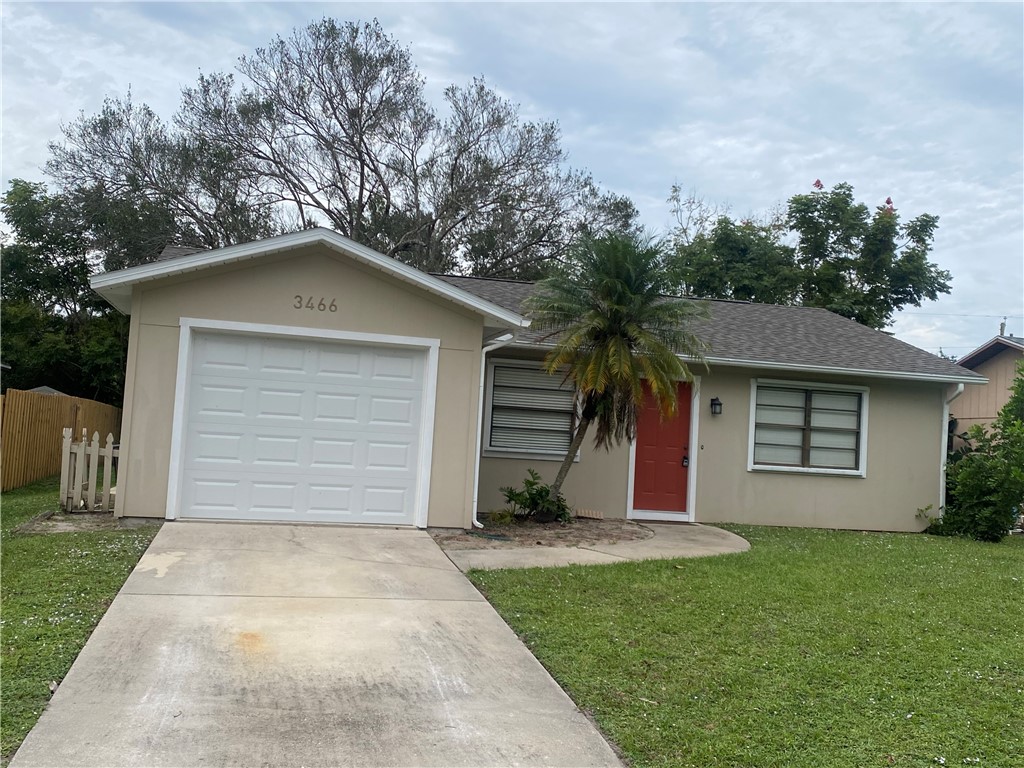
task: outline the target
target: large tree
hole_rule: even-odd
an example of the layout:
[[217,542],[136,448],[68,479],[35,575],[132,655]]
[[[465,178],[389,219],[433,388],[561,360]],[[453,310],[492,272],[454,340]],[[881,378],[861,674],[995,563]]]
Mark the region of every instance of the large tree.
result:
[[483,275],[537,276],[545,263],[560,256],[578,232],[630,228],[637,215],[629,200],[600,191],[587,173],[569,167],[555,122],[522,120],[517,106],[487,86],[482,78],[446,88],[439,107],[427,101],[424,81],[407,51],[377,23],[340,22],[325,18],[240,58],[236,74],[208,73],[183,90],[180,108],[170,124],[130,98],[109,100],[97,116],[82,116],[65,129],[65,142],[53,145],[49,172],[65,186],[101,186],[109,195],[145,200],[172,211],[183,242],[211,248],[279,231],[323,225],[392,256],[430,271],[463,271]]
[[95,266],[88,254],[88,223],[81,208],[66,196],[47,194],[45,186],[14,179],[5,193],[0,210],[13,235],[4,238],[2,277],[0,291],[4,302],[22,302],[36,306],[45,313],[73,317],[85,312],[90,302],[88,279]]
[[91,206],[88,195],[48,195],[44,186],[14,179],[4,196],[0,211],[11,231],[0,240],[3,267],[0,279],[0,348],[4,362],[12,367],[3,373],[3,387],[26,388],[46,384],[66,393],[119,404],[122,392],[128,331],[127,319],[107,306],[89,289],[88,276],[98,268],[100,258],[94,245],[98,236],[108,241],[116,239],[113,228]]
[[872,210],[855,200],[852,187],[843,182],[828,190],[818,181],[810,193],[794,195],[783,209],[758,220],[750,218],[738,221],[692,195],[683,199],[676,187],[670,199],[678,222],[672,233],[674,247],[673,272],[683,291],[705,297],[822,307],[879,330],[889,324],[895,311],[950,292],[950,274],[928,260],[939,217],[924,213],[904,223],[890,198]]
[[866,204],[855,202],[852,186],[843,182],[828,190],[817,181],[812,193],[794,195],[787,204],[787,224],[797,240],[796,257],[802,275],[800,294],[802,304],[826,308],[874,328],[883,328],[891,322],[893,313],[907,305],[920,306],[922,300],[936,300],[941,293],[950,293],[950,274],[927,260],[939,219],[925,212],[903,223],[891,197],[871,211]]
[[801,275],[796,263],[794,248],[781,242],[777,226],[748,220],[735,221],[727,216],[720,216],[708,230],[698,233],[688,245],[678,248],[672,268],[678,284],[687,295],[775,304],[793,304],[798,295]]
[[[97,115],[83,114],[63,128],[64,141],[51,143],[47,172],[57,183],[63,196],[79,198],[85,210],[98,222],[105,220],[119,232],[122,241],[96,242],[110,258],[109,269],[130,266],[154,258],[169,242],[210,249],[270,236],[286,228],[269,195],[253,183],[228,150],[200,135],[193,135],[168,125],[146,105],[135,104],[130,91],[124,99],[107,98]],[[124,248],[124,236],[133,223],[143,231],[155,232],[157,237],[138,243],[139,249]]]
[[527,306],[535,328],[547,331],[554,344],[544,363],[548,372],[571,381],[576,391],[578,418],[569,448],[550,490],[556,497],[591,426],[596,425],[595,446],[606,448],[635,439],[638,414],[647,390],[656,400],[663,415],[669,417],[677,410],[677,381],[693,379],[685,359],[702,362],[705,346],[691,331],[691,321],[704,314],[704,308],[692,301],[666,297],[671,288],[664,244],[637,234],[610,233],[602,236],[582,238],[571,251],[564,267],[539,283]]

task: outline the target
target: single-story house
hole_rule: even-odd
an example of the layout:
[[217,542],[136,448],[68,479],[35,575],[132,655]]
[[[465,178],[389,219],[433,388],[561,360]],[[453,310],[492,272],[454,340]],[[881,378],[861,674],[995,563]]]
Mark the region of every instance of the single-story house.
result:
[[987,383],[967,389],[962,397],[958,399],[952,410],[956,421],[956,432],[965,432],[974,424],[989,425],[1009,400],[1018,363],[1024,359],[1024,339],[1003,335],[1004,326],[1001,333],[959,360],[959,365],[975,372],[987,379]]
[[[480,513],[503,506],[499,487],[520,484],[531,466],[551,481],[567,446],[574,417],[572,390],[540,369],[546,345],[520,311],[530,283],[426,274],[323,228],[210,251],[171,254],[170,258],[93,277],[92,286],[112,305],[131,316],[116,515],[129,517],[378,524],[469,528]],[[680,384],[681,413],[668,423],[646,408],[635,443],[600,452],[585,444],[563,488],[570,505],[630,519],[746,523],[888,530],[920,530],[919,508],[941,506],[948,402],[967,385],[986,381],[978,374],[824,310],[716,301],[697,332],[710,344],[709,367],[695,366],[693,384]]]

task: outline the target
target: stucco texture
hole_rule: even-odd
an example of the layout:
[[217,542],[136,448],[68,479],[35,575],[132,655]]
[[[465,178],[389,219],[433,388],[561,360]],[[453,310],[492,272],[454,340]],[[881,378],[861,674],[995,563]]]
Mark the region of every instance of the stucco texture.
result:
[[[599,511],[606,517],[619,518],[625,517],[629,477],[629,448],[627,443],[607,451],[594,449],[591,434],[581,447],[579,460],[572,466],[563,486],[563,492],[572,508]],[[559,455],[530,454],[526,455],[489,451],[485,448],[481,457],[478,508],[481,515],[507,506],[499,488],[508,486],[521,487],[529,469],[536,470],[547,483],[553,481],[564,457]],[[534,361],[539,369],[543,356],[539,351],[504,347],[491,354],[491,359],[520,360]]]
[[[165,517],[181,317],[436,339],[440,339],[428,520],[430,526],[461,527],[469,524],[472,496],[479,365],[483,325],[482,318],[439,297],[361,265],[323,247],[313,246],[296,251],[137,285],[134,291],[122,431],[121,465],[116,514],[127,517]],[[295,295],[336,297],[338,310],[333,313],[294,308]]]
[[[629,465],[628,444],[607,451],[595,449],[589,436],[580,452],[580,458],[570,470],[562,489],[567,500],[574,509],[594,510],[610,518],[624,518],[626,514]],[[537,455],[521,458],[509,455],[485,455],[481,460],[479,507],[481,514],[504,508],[506,504],[500,488],[506,486],[521,486],[530,468],[538,472],[546,482],[554,481],[563,457]]]
[[[942,409],[945,387],[938,384],[816,376],[779,376],[753,370],[718,368],[702,378],[702,409],[715,396],[723,402],[723,413],[715,418],[702,412],[698,450],[696,518],[700,522],[731,522],[768,525],[899,531],[921,531],[928,522],[916,512],[931,504],[930,514],[935,515],[939,506],[941,450],[943,436]],[[867,460],[865,477],[839,476],[748,470],[751,380],[755,378],[868,386]]]
[[[701,523],[728,522],[766,525],[898,531],[920,531],[927,523],[917,510],[931,505],[930,515],[939,508],[943,397],[947,389],[942,385],[847,377],[780,375],[759,370],[718,367],[709,372],[700,369],[699,425],[698,444],[691,447],[691,482],[696,481],[694,520]],[[748,452],[751,380],[759,377],[822,384],[844,384],[869,388],[866,477],[748,470]],[[627,444],[608,451],[595,451],[588,439],[563,487],[566,498],[573,507],[599,510],[607,517],[627,517],[630,465]],[[489,457],[485,454],[481,467],[480,511],[503,507],[499,486],[520,484],[531,466],[550,482],[558,468],[558,457]],[[725,404],[722,415],[711,417],[708,403],[716,396]]]

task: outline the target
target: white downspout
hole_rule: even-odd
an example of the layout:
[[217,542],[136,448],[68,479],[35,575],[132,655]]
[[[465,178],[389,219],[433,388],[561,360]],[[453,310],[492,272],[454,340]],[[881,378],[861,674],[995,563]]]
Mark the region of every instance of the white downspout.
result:
[[950,404],[962,394],[965,387],[965,383],[959,383],[954,393],[944,400],[942,415],[942,434],[940,460],[940,481],[938,517],[943,517],[946,499],[946,469],[948,453],[948,444]]
[[501,336],[495,341],[483,347],[481,353],[479,379],[478,410],[476,428],[476,445],[474,457],[474,479],[472,505],[472,525],[476,528],[484,528],[478,519],[478,505],[482,443],[485,387],[486,359],[488,354],[515,341],[517,333],[509,333]]

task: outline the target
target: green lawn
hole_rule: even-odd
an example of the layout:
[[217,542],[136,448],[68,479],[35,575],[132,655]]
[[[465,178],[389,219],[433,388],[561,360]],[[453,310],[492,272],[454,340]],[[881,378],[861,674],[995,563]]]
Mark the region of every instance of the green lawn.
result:
[[635,766],[775,766],[819,768],[956,765],[1024,767],[1024,536],[996,545],[925,536],[729,526],[753,544],[749,553],[701,559],[470,574],[473,580],[583,710],[589,711]]
[[58,482],[52,479],[2,494],[0,501],[0,655],[0,754],[5,762],[37,720],[50,697],[49,683],[63,678],[109,604],[158,529],[154,525],[136,529],[27,535],[13,532],[15,528],[44,511],[57,508]]

